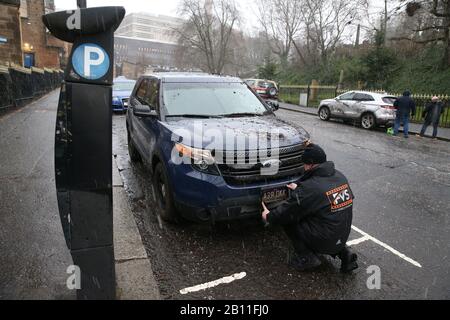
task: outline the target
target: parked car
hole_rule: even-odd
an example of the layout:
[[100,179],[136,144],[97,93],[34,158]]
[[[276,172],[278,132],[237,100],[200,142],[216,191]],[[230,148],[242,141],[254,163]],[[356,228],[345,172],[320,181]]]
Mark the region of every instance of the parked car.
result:
[[134,88],[136,81],[128,79],[124,77],[119,77],[114,79],[113,86],[113,90],[112,107],[114,112],[124,112],[127,110],[129,102],[129,98]]
[[397,98],[388,94],[375,93],[362,91],[349,91],[333,99],[328,99],[321,101],[318,109],[318,113],[321,120],[327,121],[331,118],[337,118],[342,119],[346,122],[350,121],[360,123],[364,129],[371,129],[376,126],[383,125],[387,126],[393,124],[396,114],[394,103]]
[[[276,107],[272,107],[250,89],[241,79],[209,75],[170,73],[163,73],[140,77],[130,99],[130,104],[126,120],[129,154],[132,162],[142,161],[152,173],[152,181],[162,218],[169,221],[179,221],[184,219],[200,222],[210,222],[237,219],[247,217],[259,217],[262,198],[269,203],[269,208],[287,197],[288,191],[285,185],[297,180],[303,172],[302,154],[310,135],[302,128],[291,124],[278,118],[273,112]],[[275,135],[280,139],[277,148],[251,147],[257,145],[259,133],[266,132],[274,136],[273,127],[282,130]],[[231,147],[220,139],[213,138],[206,132],[210,130],[233,141]],[[269,150],[278,157],[267,160],[258,153]],[[173,154],[189,158],[189,162],[179,164],[173,158]],[[268,175],[262,174],[261,169],[277,167],[276,174]],[[235,147],[233,142],[238,138],[246,140],[243,145]],[[234,161],[239,157],[244,158],[246,162],[241,163]],[[191,142],[191,137],[197,137],[197,143]],[[211,147],[211,141],[217,142],[216,147]],[[263,143],[268,140],[266,136],[262,138]],[[250,159],[256,160],[251,164]]]
[[278,99],[278,92],[279,92],[277,83],[273,81],[269,80],[255,79],[246,79],[245,82],[257,93],[264,99],[270,99],[274,100]]

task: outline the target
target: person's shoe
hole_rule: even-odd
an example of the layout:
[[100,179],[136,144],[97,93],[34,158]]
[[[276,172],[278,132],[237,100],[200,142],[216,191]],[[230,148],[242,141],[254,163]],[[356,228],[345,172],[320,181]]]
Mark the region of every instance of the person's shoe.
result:
[[358,268],[357,259],[357,255],[349,250],[349,248],[344,248],[338,255],[338,256],[341,260],[341,267],[340,269],[342,273],[349,273],[354,270]]
[[295,255],[291,260],[289,264],[294,268],[299,271],[304,271],[312,269],[317,267],[321,265],[321,261],[317,258],[317,256],[311,253],[312,254],[300,255]]

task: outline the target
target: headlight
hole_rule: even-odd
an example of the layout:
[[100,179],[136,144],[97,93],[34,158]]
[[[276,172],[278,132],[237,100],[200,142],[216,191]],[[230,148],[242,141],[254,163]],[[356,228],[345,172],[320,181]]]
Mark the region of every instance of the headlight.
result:
[[218,169],[215,163],[215,160],[210,150],[205,150],[189,147],[179,143],[175,143],[175,149],[177,150],[179,157],[187,158],[191,160],[191,164],[193,168],[199,171],[215,175],[219,175]]

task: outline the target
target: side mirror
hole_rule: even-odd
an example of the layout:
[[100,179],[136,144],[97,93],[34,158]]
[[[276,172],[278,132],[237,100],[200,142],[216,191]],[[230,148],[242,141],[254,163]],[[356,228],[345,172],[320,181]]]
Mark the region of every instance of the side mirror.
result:
[[272,111],[276,111],[279,110],[279,103],[274,101],[267,101],[267,103],[272,110]]
[[133,113],[135,116],[142,117],[157,117],[157,113],[156,110],[150,108],[150,106],[142,104],[133,107]]

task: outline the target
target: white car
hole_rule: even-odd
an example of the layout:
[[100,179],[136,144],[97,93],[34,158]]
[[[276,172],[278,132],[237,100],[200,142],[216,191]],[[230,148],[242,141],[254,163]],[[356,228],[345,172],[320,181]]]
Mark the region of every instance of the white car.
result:
[[333,99],[328,99],[321,101],[318,109],[318,113],[321,120],[327,121],[331,118],[335,118],[342,119],[346,122],[359,122],[364,129],[371,129],[379,125],[391,125],[394,121],[396,114],[394,103],[397,98],[391,95],[361,91],[349,91]]

